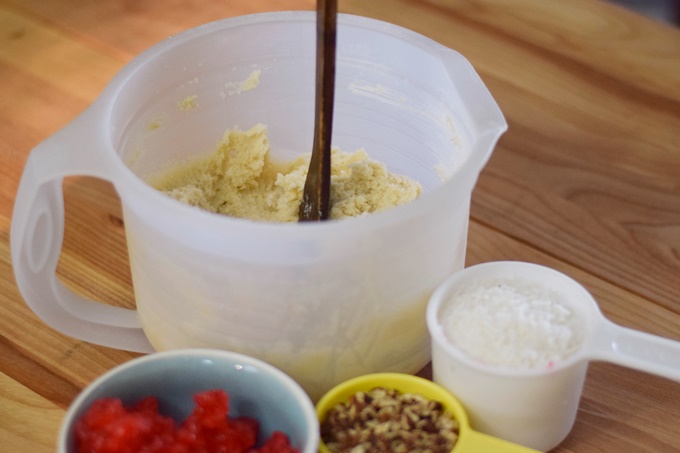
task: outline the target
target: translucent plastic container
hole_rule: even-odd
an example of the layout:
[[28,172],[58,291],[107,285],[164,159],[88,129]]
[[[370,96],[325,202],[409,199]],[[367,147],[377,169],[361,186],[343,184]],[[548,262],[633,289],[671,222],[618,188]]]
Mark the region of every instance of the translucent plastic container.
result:
[[[349,152],[361,147],[393,171],[420,180],[425,193],[415,202],[380,213],[345,220],[302,224],[261,223],[208,213],[173,200],[145,183],[145,178],[172,164],[213,150],[227,128],[267,124],[274,159],[289,159],[311,151],[314,115],[315,16],[313,12],[285,12],[237,17],[197,27],[156,45],[125,66],[88,110],[31,152],[17,195],[11,234],[12,254],[18,286],[30,307],[51,327],[77,338],[112,347],[142,352],[187,347],[207,347],[234,350],[266,360],[296,378],[314,399],[339,382],[361,374],[382,371],[415,372],[429,361],[429,338],[425,323],[425,308],[430,294],[445,277],[464,266],[470,195],[479,174],[507,126],[498,107],[469,63],[459,54],[411,31],[370,19],[341,15],[338,24],[338,52],[333,145]],[[122,202],[137,310],[128,310],[86,300],[65,288],[55,275],[63,231],[64,216],[61,180],[65,175],[90,175],[112,181]]]

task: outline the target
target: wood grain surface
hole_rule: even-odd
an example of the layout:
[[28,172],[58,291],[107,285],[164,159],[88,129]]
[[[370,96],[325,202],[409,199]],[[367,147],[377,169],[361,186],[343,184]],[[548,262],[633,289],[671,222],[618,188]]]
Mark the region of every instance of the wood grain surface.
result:
[[[510,128],[500,141],[473,194],[467,264],[510,259],[547,264],[577,279],[593,293],[606,316],[616,323],[680,341],[680,30],[603,2],[592,0],[341,0],[340,11],[380,19],[412,29],[462,53],[469,59],[505,113]],[[55,332],[36,317],[25,304],[14,282],[9,246],[10,224],[15,195],[29,151],[83,111],[122,67],[141,51],[178,32],[213,20],[250,13],[292,9],[313,10],[316,2],[299,0],[212,1],[208,0],[0,0],[0,446],[1,451],[35,453],[53,451],[63,413],[80,390],[102,373],[138,355],[85,343]],[[680,383],[613,365],[592,363],[574,431],[554,452],[680,452]],[[90,177],[67,177],[63,183],[67,225],[57,273],[67,286],[86,296],[115,305],[135,307],[119,199],[109,183]]]

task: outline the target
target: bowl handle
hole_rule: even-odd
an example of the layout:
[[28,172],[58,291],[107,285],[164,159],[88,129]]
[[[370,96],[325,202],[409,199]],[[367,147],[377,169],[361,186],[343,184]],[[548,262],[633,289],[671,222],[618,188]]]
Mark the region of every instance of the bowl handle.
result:
[[96,103],[66,127],[34,148],[29,155],[17,192],[11,225],[10,240],[13,265],[17,286],[30,308],[45,322],[56,330],[76,338],[101,345],[138,352],[152,352],[153,348],[144,334],[136,311],[104,304],[87,299],[69,290],[55,275],[63,239],[64,227],[64,201],[62,187],[63,176],[86,175],[113,181],[116,169],[121,164],[115,160],[113,153],[107,153],[104,143],[106,122],[100,106]]

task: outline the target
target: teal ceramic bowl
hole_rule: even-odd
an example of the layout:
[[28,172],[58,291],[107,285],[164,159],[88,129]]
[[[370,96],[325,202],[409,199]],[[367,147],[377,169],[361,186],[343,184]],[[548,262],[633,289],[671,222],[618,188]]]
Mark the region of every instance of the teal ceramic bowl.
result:
[[159,401],[159,412],[178,421],[184,420],[194,408],[193,396],[198,392],[213,389],[224,389],[229,395],[230,417],[247,416],[256,418],[260,423],[260,441],[270,436],[275,429],[287,434],[293,446],[299,449],[301,453],[317,453],[319,439],[319,428],[314,405],[303,389],[290,377],[271,365],[251,357],[226,351],[207,349],[185,349],[155,353],[132,360],[113,369],[97,379],[85,389],[74,401],[67,412],[60,431],[57,452],[62,453],[75,453],[74,425],[95,400],[104,397],[120,398],[124,404],[132,404],[148,396],[156,396]]

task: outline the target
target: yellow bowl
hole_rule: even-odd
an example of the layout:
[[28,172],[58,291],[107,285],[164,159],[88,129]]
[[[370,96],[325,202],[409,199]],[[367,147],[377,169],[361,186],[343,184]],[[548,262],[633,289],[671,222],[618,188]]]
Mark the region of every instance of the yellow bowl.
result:
[[[326,413],[337,405],[350,400],[351,396],[360,391],[367,392],[377,387],[382,387],[396,390],[402,393],[410,393],[419,394],[428,399],[438,401],[452,414],[459,424],[459,437],[452,451],[456,453],[522,453],[537,452],[535,450],[512,443],[472,430],[469,425],[468,417],[461,403],[447,390],[435,383],[426,379],[411,375],[399,373],[377,373],[357,377],[344,382],[338,385],[325,394],[318,402],[316,406],[316,410],[320,423],[324,420]],[[319,453],[331,453],[322,440],[319,447]]]

